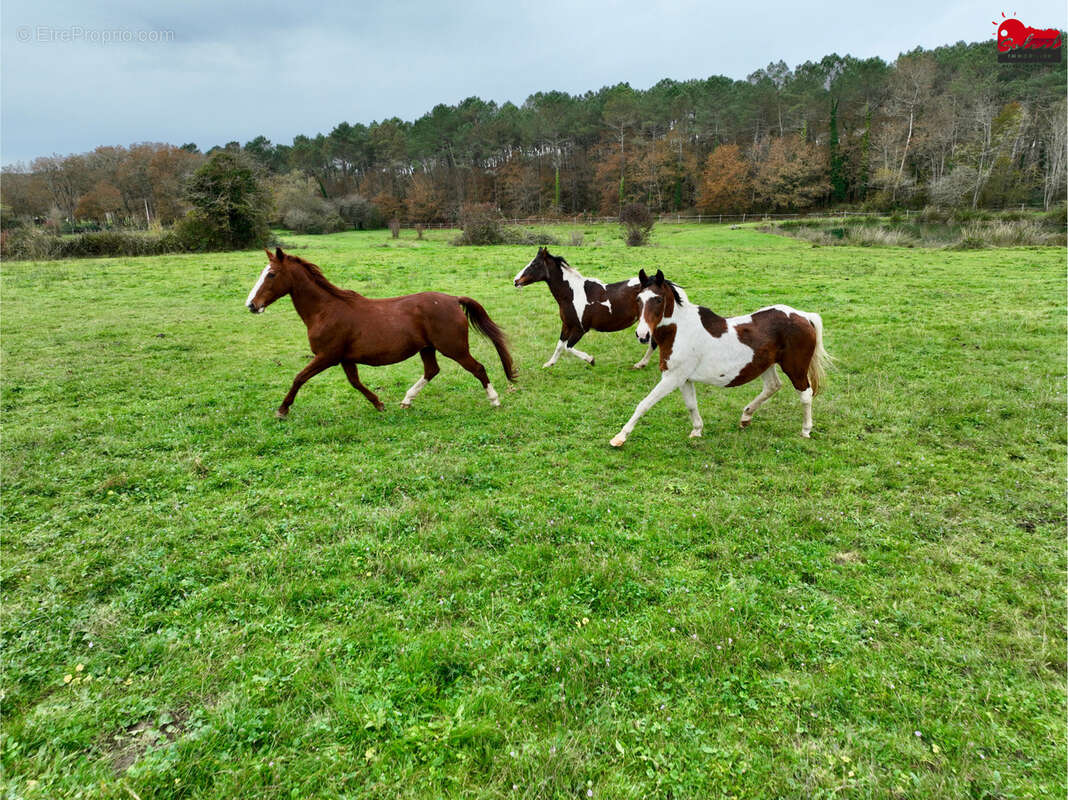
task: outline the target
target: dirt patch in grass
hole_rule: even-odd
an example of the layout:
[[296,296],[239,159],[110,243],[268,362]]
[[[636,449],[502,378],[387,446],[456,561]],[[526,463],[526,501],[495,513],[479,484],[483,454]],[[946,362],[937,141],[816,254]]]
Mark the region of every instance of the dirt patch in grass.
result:
[[121,775],[151,748],[175,741],[187,731],[186,723],[189,717],[188,708],[149,716],[108,737],[104,746],[106,754],[116,775]]

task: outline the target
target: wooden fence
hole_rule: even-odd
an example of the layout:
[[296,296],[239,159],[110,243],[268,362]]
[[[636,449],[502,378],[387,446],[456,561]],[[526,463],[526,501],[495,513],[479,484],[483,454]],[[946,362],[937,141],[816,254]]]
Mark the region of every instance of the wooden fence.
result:
[[[797,219],[838,219],[845,220],[852,217],[890,216],[888,212],[842,210],[844,211],[821,211],[802,213],[764,213],[760,212],[737,214],[657,214],[656,219],[658,224],[698,223],[703,224],[739,224],[766,221]],[[502,218],[502,223],[516,227],[526,226],[565,225],[619,224],[618,217],[580,215],[568,217],[551,217]],[[449,223],[423,223],[403,222],[400,227],[412,230],[421,224],[425,229],[460,229],[459,222]],[[1027,210],[1042,211],[1043,207],[1022,205],[999,209],[980,209],[984,211],[1023,211]],[[896,212],[907,220],[922,215],[923,211],[906,209]]]

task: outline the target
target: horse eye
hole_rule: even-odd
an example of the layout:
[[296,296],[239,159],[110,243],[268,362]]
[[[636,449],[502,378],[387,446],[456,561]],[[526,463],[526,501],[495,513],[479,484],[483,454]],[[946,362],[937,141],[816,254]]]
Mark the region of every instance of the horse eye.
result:
[[277,273],[272,272],[270,272],[267,274],[267,278],[274,278],[276,274]]

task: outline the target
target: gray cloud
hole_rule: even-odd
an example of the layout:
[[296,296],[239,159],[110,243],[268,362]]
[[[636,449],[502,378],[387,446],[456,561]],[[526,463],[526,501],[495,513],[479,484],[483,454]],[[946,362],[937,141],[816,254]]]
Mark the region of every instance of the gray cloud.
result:
[[[694,2],[601,2],[589,5],[550,0],[524,10],[485,0],[458,3],[404,2],[368,6],[337,1],[305,7],[290,3],[112,2],[105,8],[70,2],[35,3],[9,0],[2,7],[2,160],[9,163],[55,152],[83,152],[101,144],[128,144],[135,141],[196,142],[201,148],[260,135],[287,144],[298,133],[328,132],[338,121],[366,122],[391,116],[414,120],[439,103],[454,103],[469,96],[520,103],[534,91],[556,89],[576,93],[623,81],[644,89],[666,76],[679,80],[721,74],[738,79],[773,60],[784,59],[790,66],[834,52],[893,59],[900,51],[991,36],[995,13],[987,3],[950,2],[935,9],[919,0],[869,8],[840,2],[737,4],[724,7]],[[37,41],[36,32],[44,27],[70,31],[74,25],[85,31],[173,32],[171,40],[151,42]],[[1031,1],[1013,7],[1019,18],[1046,26],[1064,24],[1064,10]]]

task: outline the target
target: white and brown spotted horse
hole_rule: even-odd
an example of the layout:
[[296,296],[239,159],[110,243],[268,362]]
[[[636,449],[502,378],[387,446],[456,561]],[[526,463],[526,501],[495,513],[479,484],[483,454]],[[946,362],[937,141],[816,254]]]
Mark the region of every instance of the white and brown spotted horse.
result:
[[703,307],[695,305],[659,272],[650,280],[643,271],[639,273],[641,318],[635,333],[640,342],[656,341],[660,349],[661,381],[638,405],[633,415],[610,443],[616,447],[622,446],[640,418],[656,403],[676,389],[680,390],[693,426],[690,437],[701,437],[703,424],[697,405],[695,381],[726,387],[739,386],[761,376],[764,390],[743,409],[740,426],[747,427],[757,409],[782,386],[775,369],[777,363],[797,390],[803,409],[802,437],[809,437],[812,427],[812,397],[819,392],[830,358],[822,344],[822,320],[819,314],[801,311],[782,305],[764,308],[745,316],[724,318]]
[[[638,278],[608,284],[596,279],[584,277],[561,257],[552,255],[543,246],[528,265],[516,275],[513,282],[517,288],[544,280],[558,304],[562,327],[556,349],[543,367],[552,367],[564,351],[593,365],[594,357],[574,347],[589,330],[612,332],[629,328],[639,317],[638,293],[642,289]],[[645,367],[656,344],[651,339],[646,354],[633,368]]]

